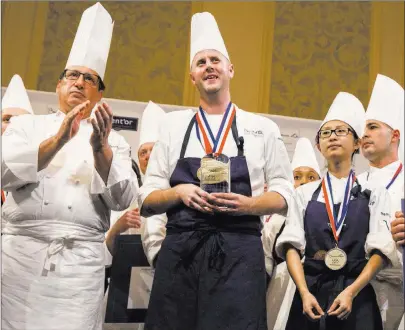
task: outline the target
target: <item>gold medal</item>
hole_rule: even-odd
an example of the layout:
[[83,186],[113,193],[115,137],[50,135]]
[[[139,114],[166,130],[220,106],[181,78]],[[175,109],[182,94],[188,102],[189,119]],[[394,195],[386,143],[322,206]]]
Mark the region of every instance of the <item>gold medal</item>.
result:
[[339,270],[343,268],[346,265],[347,261],[347,256],[345,252],[341,249],[337,247],[336,247],[332,249],[331,249],[326,253],[325,258],[325,263],[328,268],[332,270]]

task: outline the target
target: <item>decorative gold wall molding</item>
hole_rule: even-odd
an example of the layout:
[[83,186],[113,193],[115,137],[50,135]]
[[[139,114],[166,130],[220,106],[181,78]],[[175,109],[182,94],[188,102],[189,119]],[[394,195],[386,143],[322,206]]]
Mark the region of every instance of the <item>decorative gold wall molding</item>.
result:
[[272,76],[272,64],[273,56],[274,38],[275,20],[276,2],[266,2],[263,9],[264,17],[262,36],[262,42],[261,65],[261,76],[259,84],[258,95],[258,108],[257,112],[264,113],[269,113],[270,105],[271,86]]
[[26,88],[31,89],[36,89],[41,60],[43,52],[43,44],[48,6],[48,2],[2,2],[2,74],[2,85],[6,86],[13,75],[18,74],[23,78]]
[[370,44],[370,64],[369,95],[371,93],[377,73],[385,74],[404,86],[404,2],[372,2],[371,19]]
[[[115,22],[112,40],[105,78],[106,90],[105,96],[114,98],[147,101],[151,99],[158,103],[181,104],[184,84],[184,65],[188,35],[190,8],[191,4],[187,2],[119,2],[103,2],[103,6],[108,10]],[[58,2],[50,2],[44,48],[46,52],[42,61],[38,87],[40,90],[53,91],[58,77],[64,68],[82,12],[89,6],[88,2]]]
[[[112,1],[103,3],[115,21],[115,25],[105,81],[107,86],[106,97],[146,101],[151,99],[159,103],[198,105],[198,93],[189,80],[189,41],[191,17],[194,12],[209,11],[216,17],[235,69],[235,76],[231,84],[232,100],[247,111],[268,113],[298,117],[322,119],[337,92],[343,90],[356,94],[366,107],[376,73],[384,73],[404,85],[404,2],[250,2],[206,1],[172,2],[134,2]],[[92,4],[88,2],[2,2],[2,84],[6,85],[13,74],[18,73],[23,77],[27,88],[54,92],[57,79],[65,65],[82,12]]]
[[370,29],[371,3],[365,2],[337,2],[278,2],[276,8],[272,70],[272,80],[270,104],[270,113],[275,114],[302,118],[323,119],[333,99],[340,90],[355,94],[365,105],[368,100]]

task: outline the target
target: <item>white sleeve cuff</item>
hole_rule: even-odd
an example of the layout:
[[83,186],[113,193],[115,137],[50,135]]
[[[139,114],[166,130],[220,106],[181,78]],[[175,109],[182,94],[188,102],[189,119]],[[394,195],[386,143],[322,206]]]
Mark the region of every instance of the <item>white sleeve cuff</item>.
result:
[[149,264],[152,266],[150,267],[154,267],[153,262],[157,255],[160,250],[161,246],[161,245],[157,246],[153,246],[149,247],[148,252],[147,250],[146,254]]
[[292,197],[293,191],[291,191],[287,188],[289,187],[285,187],[282,185],[272,185],[274,186],[269,186],[269,192],[275,192],[279,194],[284,198],[287,205],[287,213],[289,208],[290,204],[290,201]]
[[159,190],[159,189],[152,187],[147,187],[144,185],[141,186],[138,197],[138,203],[141,210],[143,203],[148,196],[154,191]]
[[387,257],[390,263],[389,267],[390,266],[395,267],[399,267],[400,263],[395,243],[392,238],[389,232],[374,232],[367,235],[365,246],[366,257],[369,258],[372,251],[377,250],[379,251]]
[[17,181],[21,181],[25,183],[33,183],[38,181],[38,159],[40,142],[36,142],[28,146],[20,146],[18,152],[12,152],[8,151],[3,153],[3,157],[4,167],[2,175],[3,188],[7,190],[8,183],[12,186],[13,182]]
[[110,267],[112,264],[112,259],[113,257],[108,249],[107,244],[106,246],[106,241],[103,242],[104,256],[104,261],[105,267]]
[[305,234],[304,230],[299,226],[295,225],[291,225],[287,223],[282,233],[279,237],[276,244],[275,249],[276,252],[279,257],[285,260],[286,258],[286,251],[285,249],[287,244],[294,246],[298,250],[299,250],[302,257],[304,254],[306,245]]
[[146,256],[151,266],[153,266],[153,262],[161,248],[163,242],[166,236],[166,228],[167,218],[165,213],[160,215],[155,215],[149,218],[142,218],[141,233],[141,237],[144,250]]
[[126,180],[130,180],[131,176],[130,168],[122,166],[116,159],[116,155],[113,155],[113,157],[107,180],[107,184],[105,184],[103,180],[96,169],[97,168],[93,168],[93,172],[91,184],[91,191],[90,189],[91,194],[102,194],[108,189],[117,184]]
[[271,257],[265,256],[265,266],[267,274],[271,277],[273,272],[274,264],[273,258]]

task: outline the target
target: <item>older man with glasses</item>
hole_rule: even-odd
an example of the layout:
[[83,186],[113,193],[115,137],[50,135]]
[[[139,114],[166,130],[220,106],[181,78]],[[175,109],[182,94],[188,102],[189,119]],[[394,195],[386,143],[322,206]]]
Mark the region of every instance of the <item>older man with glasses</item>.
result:
[[104,284],[104,233],[109,229],[110,210],[123,210],[129,207],[132,200],[136,198],[138,184],[131,168],[130,149],[124,138],[112,130],[112,112],[107,104],[97,105],[105,88],[103,81],[113,28],[110,14],[98,3],[84,12],[65,68],[56,86],[60,110],[54,114],[42,116],[22,116],[13,118],[3,137],[2,183],[5,190],[10,192],[2,210],[7,223],[3,231],[2,248],[2,329],[80,330],[87,329],[97,330],[102,328],[101,312]]

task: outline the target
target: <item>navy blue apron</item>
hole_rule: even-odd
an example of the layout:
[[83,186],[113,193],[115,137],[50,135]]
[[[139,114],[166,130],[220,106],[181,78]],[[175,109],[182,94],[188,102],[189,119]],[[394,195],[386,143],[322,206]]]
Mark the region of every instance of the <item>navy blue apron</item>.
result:
[[[264,256],[261,238],[261,221],[259,216],[245,216],[215,215],[206,214],[188,207],[182,203],[168,211],[167,234],[159,254],[145,326],[147,330],[212,330],[216,329],[249,330],[267,330],[266,319],[266,303],[265,298],[266,290]],[[238,155],[231,158],[231,191],[246,196],[252,196],[250,180],[246,159],[243,150],[243,138],[238,138],[235,115],[232,124],[232,134],[238,148]],[[192,129],[196,119],[194,115],[189,125],[184,138],[179,159],[170,180],[171,188],[180,184],[193,184],[199,186],[200,182],[196,175],[200,164],[201,158],[184,157]]]
[[[347,253],[347,264],[340,270],[330,270],[318,256],[335,247],[336,243],[330,224],[325,204],[317,201],[321,188],[321,184],[313,195],[307,206],[304,221],[306,244],[304,268],[305,277],[309,290],[316,298],[325,315],[320,321],[312,321],[303,314],[302,300],[297,289],[294,297],[287,325],[285,330],[294,330],[298,329],[309,330],[383,330],[382,321],[374,290],[370,284],[364,287],[353,301],[351,315],[345,320],[340,320],[335,316],[326,316],[327,311],[336,297],[358,277],[367,263],[364,246],[369,229],[369,220],[370,216],[369,207],[370,190],[361,191],[361,185],[353,187],[344,226],[339,236],[338,247]],[[338,213],[340,203],[334,206]]]

